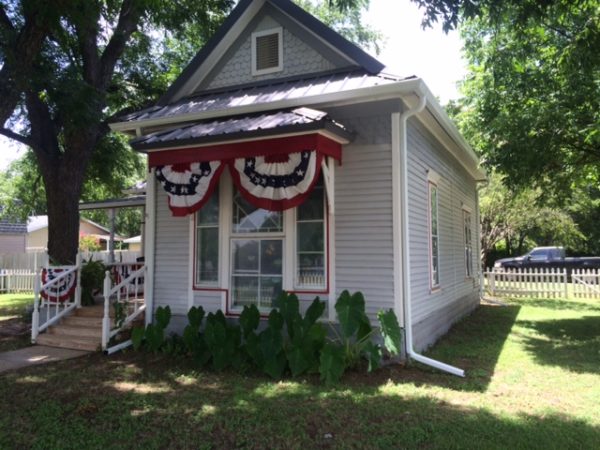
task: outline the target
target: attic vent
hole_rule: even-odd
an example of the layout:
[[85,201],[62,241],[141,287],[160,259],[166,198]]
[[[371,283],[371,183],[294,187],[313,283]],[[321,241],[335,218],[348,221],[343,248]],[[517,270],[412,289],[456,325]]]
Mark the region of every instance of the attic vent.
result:
[[259,75],[271,73],[283,70],[282,57],[282,29],[278,28],[254,33],[252,35],[252,58],[253,62],[252,71],[252,75]]

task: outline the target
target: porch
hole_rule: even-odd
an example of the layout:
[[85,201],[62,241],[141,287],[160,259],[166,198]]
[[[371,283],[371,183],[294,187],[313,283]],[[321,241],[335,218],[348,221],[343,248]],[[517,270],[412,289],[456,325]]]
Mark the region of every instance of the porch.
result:
[[[110,354],[131,344],[127,336],[129,330],[135,322],[143,321],[143,314],[146,309],[145,295],[146,267],[144,263],[113,263],[106,265],[103,284],[100,289],[82,285],[82,271],[85,267],[81,255],[78,255],[76,265],[70,266],[46,267],[36,273],[34,285],[34,305],[31,338],[33,343],[65,348],[93,351],[100,349]],[[82,303],[85,291],[87,302]]]

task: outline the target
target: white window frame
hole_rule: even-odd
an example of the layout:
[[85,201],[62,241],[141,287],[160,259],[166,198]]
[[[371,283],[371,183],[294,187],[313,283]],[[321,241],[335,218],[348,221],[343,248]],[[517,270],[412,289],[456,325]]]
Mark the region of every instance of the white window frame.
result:
[[[465,250],[465,275],[467,279],[473,278],[473,246],[472,213],[470,208],[464,206],[462,207],[463,217],[463,238]],[[467,237],[467,230],[469,231],[469,235]],[[468,218],[468,224],[466,223]]]
[[[283,69],[283,31],[282,27],[269,29],[252,33],[251,38],[251,64],[252,76],[256,76],[269,74],[282,71]],[[257,48],[256,46],[257,38],[264,36],[270,35],[273,34],[278,34],[278,66],[259,70],[257,68]]]
[[[429,245],[429,260],[430,282],[430,288],[432,291],[440,288],[440,259],[439,255],[440,243],[439,230],[440,226],[439,219],[439,189],[438,184],[434,182],[430,177],[428,183],[428,223]],[[433,221],[432,192],[435,189],[436,194],[435,199],[435,216],[437,227],[436,234],[434,235],[432,225]],[[437,239],[436,253],[434,256],[434,249],[433,242],[434,236]],[[434,261],[437,261],[437,270],[434,270]]]

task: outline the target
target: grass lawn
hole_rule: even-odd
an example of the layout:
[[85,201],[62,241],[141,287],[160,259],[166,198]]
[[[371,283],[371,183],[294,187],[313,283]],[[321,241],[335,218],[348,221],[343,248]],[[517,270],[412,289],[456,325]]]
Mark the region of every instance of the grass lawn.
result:
[[0,375],[0,448],[212,448],[219,449],[248,448],[270,449],[355,448],[497,448],[584,449],[600,447],[600,301],[518,300],[506,307],[483,306],[453,329],[428,355],[467,369],[465,380],[425,368],[390,366],[368,377],[359,372],[347,375],[340,386],[330,388],[320,385],[314,377],[275,382],[258,375],[240,375],[198,370],[186,360],[129,352],[108,357],[96,355]]
[[0,352],[12,350],[26,346],[30,344],[30,334],[27,330],[27,326],[30,322],[30,317],[27,317],[26,310],[28,306],[33,305],[33,294],[28,293],[24,294],[0,294]]

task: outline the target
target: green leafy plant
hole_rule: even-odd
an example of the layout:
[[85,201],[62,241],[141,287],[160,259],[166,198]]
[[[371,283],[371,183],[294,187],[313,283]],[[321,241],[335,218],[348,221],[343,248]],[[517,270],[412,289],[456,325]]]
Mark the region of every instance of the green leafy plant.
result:
[[241,330],[239,325],[228,325],[223,313],[220,310],[215,313],[208,313],[204,334],[204,338],[208,349],[212,357],[212,365],[215,370],[223,370],[229,366],[239,369],[242,368],[244,360],[241,350]]
[[156,353],[162,348],[165,343],[165,331],[171,319],[171,311],[169,306],[161,307],[163,306],[157,308],[155,315],[155,322],[147,325],[145,329],[142,327],[136,327],[132,329],[131,338],[134,349],[138,349],[145,345],[149,351]]
[[101,261],[96,261],[90,260],[83,263],[81,270],[81,293],[82,297],[81,300],[83,305],[94,305],[94,294],[102,289],[105,275],[106,267]]

